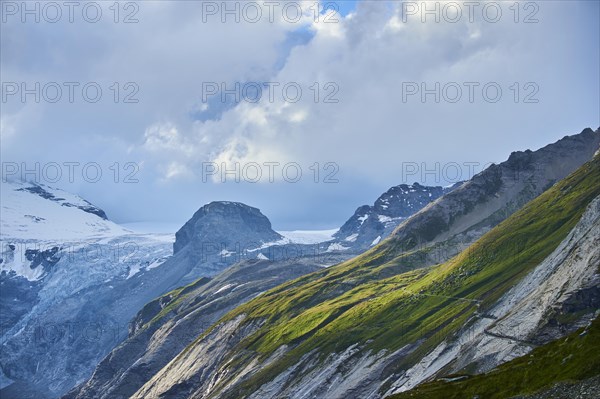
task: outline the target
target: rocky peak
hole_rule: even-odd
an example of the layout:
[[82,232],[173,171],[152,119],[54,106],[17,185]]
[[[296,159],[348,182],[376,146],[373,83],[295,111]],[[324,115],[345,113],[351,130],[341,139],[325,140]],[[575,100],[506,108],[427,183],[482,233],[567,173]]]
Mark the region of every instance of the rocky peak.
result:
[[373,208],[378,214],[393,217],[406,217],[410,216],[422,208],[430,202],[442,196],[448,190],[442,187],[434,187],[424,186],[416,182],[411,185],[403,184],[391,188],[376,200]]
[[392,232],[402,221],[420,210],[428,204],[450,191],[459,186],[459,184],[446,188],[438,186],[434,187],[424,186],[416,182],[411,185],[401,184],[390,188],[376,200],[373,206],[365,205],[358,208],[353,215],[339,230],[334,237],[339,240],[346,246],[361,248],[375,245]]
[[238,202],[216,201],[201,207],[183,227],[176,234],[176,240],[174,244],[174,254],[189,244],[195,247],[201,246],[206,243],[227,245],[237,242],[250,243],[248,242],[263,243],[281,240],[283,237],[274,231],[268,218],[261,213],[259,209]]
[[486,231],[493,227],[529,201],[536,197],[552,185],[576,170],[583,164],[591,159],[600,144],[600,130],[595,132],[590,129],[584,129],[580,134],[568,136],[535,151],[528,150],[513,152],[506,161],[497,164],[493,164],[433,205],[409,220],[393,232],[393,236],[401,242],[429,242],[435,239],[453,237],[467,245],[474,231]]

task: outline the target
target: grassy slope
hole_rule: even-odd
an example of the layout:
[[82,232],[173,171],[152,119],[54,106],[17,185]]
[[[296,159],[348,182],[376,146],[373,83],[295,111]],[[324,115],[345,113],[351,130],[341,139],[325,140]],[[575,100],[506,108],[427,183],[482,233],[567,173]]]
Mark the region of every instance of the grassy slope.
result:
[[410,259],[410,254],[397,257],[388,262],[386,252],[393,251],[389,242],[354,259],[329,269],[312,274],[282,285],[229,313],[224,319],[230,319],[242,313],[248,316],[245,322],[255,319],[267,320],[264,326],[234,349],[237,357],[231,366],[241,365],[256,354],[266,358],[280,345],[287,344],[294,348],[283,357],[241,384],[239,394],[251,392],[299,360],[301,356],[316,348],[321,355],[343,350],[355,343],[364,343],[367,348],[375,350],[383,349],[394,350],[420,339],[424,340],[419,348],[396,365],[399,370],[409,366],[440,343],[449,334],[455,331],[474,315],[477,310],[483,312],[520,279],[554,250],[578,221],[589,202],[600,193],[600,158],[596,158],[553,187],[485,235],[467,250],[444,264],[387,277],[390,269],[401,271],[403,259]]
[[600,319],[596,319],[584,333],[582,329],[564,338],[535,349],[529,354],[506,363],[487,373],[452,382],[437,381],[424,384],[412,390],[389,397],[395,399],[413,398],[418,399],[435,399],[439,398],[454,399],[471,398],[477,396],[481,398],[500,399],[508,398],[513,396],[530,394],[550,387],[560,381],[584,380],[600,373]]
[[[146,322],[142,327],[142,329],[148,328],[165,319],[173,311],[190,295],[197,289],[203,286],[209,282],[210,278],[203,277],[185,286],[177,288],[163,295],[146,305],[142,310],[143,313],[147,308],[149,309],[156,303],[163,303],[163,306],[150,321]],[[147,313],[151,313],[150,309]]]

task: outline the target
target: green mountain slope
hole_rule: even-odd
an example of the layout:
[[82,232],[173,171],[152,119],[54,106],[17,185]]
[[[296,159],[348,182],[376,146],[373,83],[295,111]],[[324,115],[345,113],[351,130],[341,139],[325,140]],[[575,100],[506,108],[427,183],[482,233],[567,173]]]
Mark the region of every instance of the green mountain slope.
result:
[[300,360],[303,355],[315,350],[322,362],[329,353],[340,352],[357,343],[365,350],[395,350],[410,344],[415,346],[385,374],[408,368],[477,314],[482,314],[504,293],[552,252],[574,226],[591,200],[600,194],[600,158],[596,158],[554,186],[486,234],[460,255],[443,264],[389,277],[390,271],[403,267],[403,259],[410,259],[412,253],[403,254],[382,264],[385,252],[395,250],[389,242],[341,265],[298,279],[272,290],[228,314],[224,320],[231,320],[239,315],[246,315],[244,326],[254,321],[264,323],[257,331],[247,337],[231,350],[227,367],[233,375],[256,357],[264,361],[283,345],[289,347],[285,354],[227,392],[227,397],[239,397],[252,392]]
[[452,399],[458,399],[478,397],[488,399],[503,399],[519,395],[527,395],[550,387],[559,382],[568,382],[584,380],[600,374],[600,319],[596,319],[589,328],[582,329],[563,338],[535,349],[530,354],[515,359],[500,366],[488,373],[469,377],[450,382],[438,381],[423,384],[409,391],[388,397],[392,399],[435,399],[439,398]]

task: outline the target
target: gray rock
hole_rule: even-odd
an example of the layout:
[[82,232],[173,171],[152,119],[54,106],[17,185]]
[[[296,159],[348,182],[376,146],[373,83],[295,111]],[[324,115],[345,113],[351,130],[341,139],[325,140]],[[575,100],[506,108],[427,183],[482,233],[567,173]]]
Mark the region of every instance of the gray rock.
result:
[[291,262],[272,262],[264,260],[244,261],[229,268],[212,279],[202,279],[183,290],[174,297],[168,294],[149,303],[139,312],[133,322],[129,337],[102,360],[89,381],[67,394],[64,398],[109,398],[113,399],[128,398],[172,359],[224,314],[259,294],[284,282],[321,268],[311,264],[307,258]]
[[582,381],[572,382],[561,382],[548,389],[526,396],[518,396],[511,399],[597,399],[600,391],[600,376],[596,376]]
[[257,209],[238,202],[211,202],[198,210],[193,216],[176,234],[176,240],[173,246],[174,254],[180,252],[184,247],[191,245],[195,253],[200,253],[205,250],[207,246],[213,245],[228,249],[239,243],[245,248],[254,243],[257,247],[265,243],[281,240],[282,236],[272,230],[270,221]]
[[334,236],[341,245],[356,250],[363,250],[375,245],[383,239],[390,235],[400,223],[443,195],[451,191],[462,184],[462,182],[449,187],[429,187],[415,183],[411,185],[403,184],[391,188],[377,199],[373,206],[365,205],[359,207]]
[[442,248],[441,255],[434,250],[435,256],[421,261],[423,265],[439,263],[457,254],[485,233],[557,182],[567,176],[593,157],[600,144],[600,129],[594,132],[589,128],[574,136],[567,136],[560,140],[535,151],[512,152],[508,160],[497,165],[492,165],[463,184],[402,223],[391,235],[389,243],[396,249],[390,252],[391,256],[410,250],[430,246]]

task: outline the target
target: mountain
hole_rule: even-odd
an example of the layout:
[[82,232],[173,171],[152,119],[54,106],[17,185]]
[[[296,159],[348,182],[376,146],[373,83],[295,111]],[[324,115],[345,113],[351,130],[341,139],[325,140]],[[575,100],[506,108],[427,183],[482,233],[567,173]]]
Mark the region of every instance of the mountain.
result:
[[[502,296],[482,315],[469,326],[460,330],[453,339],[442,343],[416,365],[407,371],[405,377],[396,383],[399,388],[393,386],[391,390],[405,391],[434,374],[450,375],[467,371],[474,373],[487,373],[493,368],[548,342],[558,339],[579,328],[589,326],[600,313],[600,276],[598,268],[600,264],[600,196],[596,196],[586,208],[578,222],[551,254],[546,257]],[[559,215],[546,220],[557,223],[559,229],[565,229]],[[550,233],[548,239],[556,239]],[[522,251],[529,249],[523,246]]]
[[[114,237],[131,235],[131,232],[109,221],[103,211],[81,198],[65,191],[31,183],[13,182],[3,182],[1,187],[0,232],[0,279],[2,286],[0,297],[3,311],[0,315],[0,330],[3,334],[14,326],[18,319],[29,311],[37,301],[37,293],[41,289],[42,281],[54,272],[61,258],[84,258],[90,262],[99,261],[100,250],[86,252],[85,243],[98,243],[97,249],[101,248],[103,242]],[[138,237],[154,249],[158,258],[167,254],[168,248],[159,237]],[[154,259],[150,255],[145,261],[149,262]]]
[[[200,208],[176,234],[174,242],[171,235],[137,234],[110,221],[103,211],[82,198],[61,190],[38,184],[14,182],[2,184],[2,249],[0,281],[2,289],[0,296],[3,311],[0,317],[3,345],[1,383],[3,396],[10,397],[12,392],[31,389],[31,397],[55,397],[87,378],[101,358],[128,336],[128,324],[138,310],[154,298],[204,276],[213,276],[227,269],[206,287],[215,287],[211,302],[222,301],[227,304],[214,309],[213,322],[232,308],[250,299],[255,292],[251,288],[263,291],[285,281],[350,258],[358,250],[346,251],[331,250],[332,240],[320,241],[299,232],[287,232],[285,237],[272,230],[270,222],[258,209],[236,202],[213,202]],[[233,296],[219,289],[226,285],[239,283],[240,273],[232,273],[238,269],[245,271],[245,287]],[[111,394],[125,388],[112,378]],[[90,384],[94,385],[106,373],[98,370]],[[45,361],[38,362],[40,352],[47,353]],[[168,359],[172,352],[161,353],[160,359]],[[256,259],[269,260],[268,268],[264,265]],[[187,345],[190,341],[180,339],[178,345]],[[136,358],[126,349],[126,359]],[[262,269],[268,270],[275,275],[260,273]],[[162,364],[155,357],[152,364]],[[148,367],[147,373],[159,371]],[[148,338],[152,335],[145,331],[143,336]],[[129,339],[122,345],[128,348]],[[135,343],[141,337],[135,334]],[[109,358],[123,359],[116,355]]]
[[[165,293],[203,277],[211,277],[240,260],[255,259],[273,245],[282,243],[283,237],[271,229],[269,220],[257,209],[239,203],[215,202],[202,207],[178,232],[174,241],[172,235],[135,233],[111,222],[103,211],[81,198],[61,190],[33,183],[3,182],[2,187],[2,250],[0,260],[1,350],[0,396],[10,398],[10,392],[22,392],[15,397],[22,398],[27,389],[35,397],[58,397],[89,377],[98,363],[117,345],[127,338],[130,321],[144,305]],[[333,255],[328,259],[319,259],[288,272],[279,270],[281,276],[298,277],[302,271],[307,272],[342,259]],[[249,298],[241,295],[240,301]]]
[[[506,162],[491,167],[404,221],[388,239],[356,258],[278,286],[228,313],[176,356],[131,397],[216,397],[223,398],[328,397],[378,398],[410,388],[429,378],[463,370],[486,371],[509,359],[515,347],[522,353],[585,324],[595,317],[594,291],[597,287],[597,206],[600,193],[600,157],[590,160],[598,147],[600,132],[585,131],[534,152],[513,153]],[[472,358],[459,356],[465,348],[481,355]],[[508,328],[523,323],[523,336]],[[541,286],[539,293],[531,287]]]
[[381,260],[391,260],[403,253],[414,252],[410,259],[413,266],[425,266],[440,263],[459,253],[488,231],[557,182],[572,173],[586,161],[592,158],[600,145],[600,129],[593,131],[588,128],[576,135],[566,136],[560,140],[535,151],[530,150],[513,152],[505,162],[492,165],[443,197],[443,200],[435,201],[398,226],[380,250]]
[[321,268],[302,259],[286,262],[274,262],[256,259],[239,262],[212,279],[201,279],[190,285],[170,292],[147,304],[135,317],[128,338],[103,359],[96,369],[90,380],[67,395],[66,398],[127,398],[131,395],[190,343],[194,340],[197,335],[209,327],[227,312],[268,290],[284,282],[320,269]]
[[109,298],[116,300],[113,283],[129,284],[139,276],[155,268],[171,255],[172,238],[168,235],[137,234],[109,221],[104,211],[76,195],[40,184],[2,181],[1,193],[0,306],[0,343],[2,347],[0,355],[0,396],[11,397],[4,391],[8,386],[21,391],[20,397],[31,390],[33,397],[50,396],[87,375],[90,367],[101,359],[102,352],[114,346],[123,334],[122,330],[128,318],[125,303],[117,310],[102,309],[103,305],[109,308]]
[[0,224],[2,228],[0,232],[0,238],[4,241],[9,239],[32,240],[59,240],[98,237],[108,237],[131,232],[108,220],[105,212],[82,198],[62,190],[34,183],[14,182],[3,181],[0,195],[3,205],[0,211]]
[[272,230],[270,220],[256,208],[237,202],[213,202],[200,208],[192,217],[176,234],[176,240],[173,247],[175,255],[186,246],[191,245],[195,251],[200,252],[208,245],[221,245],[225,247],[230,247],[243,243],[242,248],[247,248],[249,243],[256,243],[255,247],[259,247],[264,243],[280,241],[284,237]]
[[262,251],[267,252],[270,247],[291,243],[272,229],[269,219],[256,208],[237,202],[212,202],[202,207],[177,231],[173,249],[174,254],[177,258],[177,263],[184,263],[188,264],[189,271],[178,284],[183,285],[190,283],[200,276],[213,275],[230,266],[240,261],[259,257]]
[[[224,203],[214,202],[203,207],[177,232],[174,248],[176,258],[180,252],[188,252],[192,259],[202,259],[218,253],[223,259],[238,261],[210,280],[203,278],[185,287],[181,287],[150,302],[140,311],[133,321],[128,338],[107,355],[97,367],[91,378],[68,394],[66,398],[112,398],[129,397],[201,333],[226,313],[263,292],[289,280],[320,269],[325,266],[346,260],[351,256],[348,251],[328,251],[334,241],[330,240],[320,241],[323,235],[308,236],[295,232],[285,232],[285,237],[273,231],[269,221],[256,209],[240,203]],[[441,195],[446,189],[415,186],[400,185],[391,189],[377,200],[374,210],[383,210],[382,214],[392,215],[403,218]],[[241,237],[245,239],[234,242],[231,237]],[[261,239],[265,244],[256,242],[256,236]],[[392,229],[388,228],[386,232],[381,234],[389,234]],[[351,250],[356,251],[359,247],[353,246]]]
[[495,399],[503,399],[509,397],[517,399],[544,399],[567,398],[595,399],[600,388],[600,377],[598,373],[600,362],[600,356],[588,356],[600,352],[600,319],[596,318],[592,323],[561,338],[536,348],[526,355],[518,357],[501,365],[484,374],[476,375],[461,375],[440,379],[420,385],[410,391],[390,396],[394,399],[426,399],[443,397],[450,399],[461,399],[467,397],[477,397]]
[[443,195],[460,186],[461,182],[449,187],[433,187],[423,186],[417,183],[411,185],[403,184],[392,187],[378,198],[373,206],[363,205],[356,210],[352,217],[348,219],[334,236],[340,246],[347,246],[354,249],[367,249],[377,244],[383,239],[390,235],[400,223]]

